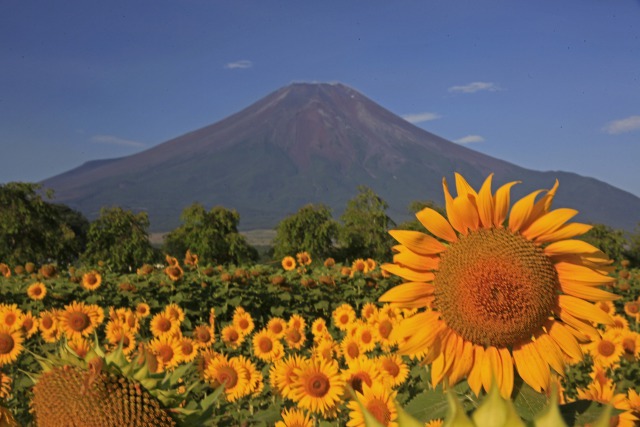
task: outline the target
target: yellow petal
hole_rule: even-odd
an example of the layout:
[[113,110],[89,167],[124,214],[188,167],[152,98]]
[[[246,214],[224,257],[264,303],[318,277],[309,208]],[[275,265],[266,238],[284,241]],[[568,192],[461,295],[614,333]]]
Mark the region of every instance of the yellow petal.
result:
[[457,235],[449,222],[439,213],[433,209],[429,208],[425,208],[416,214],[417,218],[424,227],[435,236],[449,242],[457,242]]
[[583,355],[580,345],[575,338],[563,324],[553,319],[550,323],[547,329],[550,336],[564,352],[574,359],[581,359]]
[[584,234],[589,231],[592,227],[591,225],[579,223],[571,223],[565,225],[554,231],[548,234],[544,234],[536,238],[535,241],[537,243],[544,243],[568,239]]
[[550,377],[550,372],[549,367],[544,361],[536,349],[533,343],[529,342],[513,348],[513,356],[517,370],[523,380],[538,392],[548,389]]
[[477,395],[478,397],[482,388],[482,370],[484,359],[484,348],[481,346],[477,346],[475,344],[473,348],[474,352],[474,356],[473,365],[467,379],[467,381],[472,391]]
[[510,399],[513,389],[514,381],[513,364],[513,360],[509,349],[503,347],[498,350],[501,359],[502,375],[502,381],[500,385],[500,390],[501,394],[504,399]]
[[510,204],[510,190],[513,185],[520,183],[520,181],[515,181],[502,185],[497,191],[495,197],[495,205],[494,216],[493,220],[496,227],[500,228],[504,222],[507,216],[509,210]]
[[426,296],[432,295],[435,289],[434,283],[414,282],[409,282],[394,287],[385,292],[379,299],[380,302],[404,302],[409,301]]
[[596,302],[601,301],[612,301],[621,298],[621,296],[605,291],[596,287],[578,284],[574,282],[564,281],[560,280],[560,289],[566,294],[590,301]]
[[447,217],[451,226],[457,231],[465,235],[469,233],[462,219],[461,213],[458,212],[454,204],[454,200],[449,191],[448,185],[445,178],[443,178],[443,190],[445,197],[445,203],[446,207]]
[[468,375],[473,365],[473,344],[470,342],[463,339],[458,339],[458,346],[460,347],[455,350],[458,355],[454,361],[454,365],[450,371],[449,378],[449,384],[454,385],[463,378]]
[[561,309],[556,309],[557,314],[560,318],[565,324],[574,330],[569,330],[578,340],[583,341],[588,341],[600,335],[597,329],[593,327],[590,323],[579,319],[574,316],[567,311],[560,308]]
[[581,299],[567,295],[558,295],[558,304],[560,308],[566,310],[571,315],[575,317],[589,320],[598,323],[602,323],[608,325],[613,325],[614,323],[613,319],[606,313],[596,306]]
[[561,350],[550,336],[543,333],[538,337],[534,343],[539,353],[546,363],[547,363],[559,374],[564,377],[564,361]]
[[525,229],[522,231],[522,235],[528,239],[532,240],[541,235],[551,233],[555,231],[576,215],[579,211],[572,209],[562,208],[560,209],[556,209],[541,216]]
[[480,223],[478,211],[476,206],[468,196],[460,196],[455,198],[453,202],[454,210],[464,228],[463,234],[467,234],[467,229],[474,231],[478,229]]
[[565,262],[557,262],[555,266],[560,281],[566,280],[572,282],[583,282],[587,285],[596,286],[604,284],[613,283],[615,278],[598,273],[590,268]]
[[471,195],[474,199],[477,198],[477,194],[475,190],[471,187],[462,175],[456,172],[454,174],[455,176],[457,196],[464,196]]
[[436,254],[444,251],[447,248],[440,242],[431,236],[417,231],[403,230],[392,230],[388,233],[400,243],[412,251],[419,254],[428,255]]
[[550,190],[535,203],[530,214],[528,219],[522,224],[521,229],[526,229],[535,221],[550,210],[551,203],[554,197],[559,184],[557,178],[552,189]]
[[493,173],[491,173],[484,182],[478,194],[477,201],[477,205],[480,221],[483,227],[488,228],[493,227],[494,202],[491,189]]
[[549,256],[569,254],[589,254],[602,253],[599,249],[592,245],[584,241],[580,240],[571,239],[569,240],[562,240],[551,243],[544,248],[544,253]]
[[393,256],[393,262],[415,270],[426,271],[434,270],[438,268],[440,257],[438,256],[427,256],[419,255],[409,250],[405,250]]
[[487,391],[491,390],[492,383],[496,380],[499,385],[501,382],[502,370],[500,356],[496,348],[490,345],[485,351],[481,375],[484,389]]
[[411,269],[395,264],[386,263],[381,266],[383,270],[401,277],[409,281],[418,282],[428,282],[432,281],[435,277],[433,273],[426,271],[420,271]]
[[514,203],[509,216],[509,229],[514,232],[519,231],[523,223],[528,220],[533,208],[535,199],[543,190],[537,190],[533,192]]

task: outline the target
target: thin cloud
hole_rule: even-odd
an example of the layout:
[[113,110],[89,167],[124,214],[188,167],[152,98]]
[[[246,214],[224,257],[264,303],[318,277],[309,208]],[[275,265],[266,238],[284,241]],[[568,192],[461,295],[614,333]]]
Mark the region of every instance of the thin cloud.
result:
[[607,124],[603,129],[606,132],[613,135],[616,134],[626,133],[638,130],[640,130],[640,115],[635,115],[626,118],[612,121]]
[[449,92],[458,93],[473,93],[481,91],[496,91],[501,90],[499,86],[492,82],[473,82],[466,85],[451,86],[448,90]]
[[461,138],[454,140],[454,142],[460,144],[464,145],[467,144],[484,142],[485,140],[482,136],[478,135],[468,135]]
[[91,142],[96,143],[108,144],[115,145],[133,147],[144,147],[147,145],[141,142],[121,138],[116,136],[110,135],[95,135],[90,138]]
[[428,121],[436,120],[441,118],[442,116],[438,114],[430,112],[423,112],[421,113],[409,114],[402,116],[405,120],[411,123],[415,124]]
[[238,61],[227,63],[225,66],[226,69],[244,69],[251,68],[253,65],[252,61],[248,60],[238,60]]

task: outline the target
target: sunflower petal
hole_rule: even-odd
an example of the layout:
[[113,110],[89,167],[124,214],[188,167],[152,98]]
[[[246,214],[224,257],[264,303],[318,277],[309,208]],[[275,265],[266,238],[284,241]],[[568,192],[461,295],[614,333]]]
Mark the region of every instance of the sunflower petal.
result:
[[507,216],[509,210],[510,204],[510,190],[513,185],[520,183],[520,181],[514,181],[503,185],[496,192],[494,200],[495,200],[494,216],[493,220],[496,227],[501,228]]
[[448,219],[451,226],[458,232],[465,235],[468,234],[468,230],[463,220],[464,211],[459,211],[456,207],[455,200],[450,194],[447,182],[444,177],[442,182],[443,186],[443,190],[445,197],[445,205]]
[[582,240],[571,239],[569,240],[562,240],[551,243],[544,248],[544,253],[549,256],[572,254],[589,254],[602,253],[599,249],[592,245]]
[[560,375],[564,377],[564,362],[561,350],[550,336],[546,334],[541,334],[534,343],[539,353],[546,363],[547,363]]
[[501,360],[502,372],[502,381],[500,387],[501,394],[504,399],[510,399],[513,389],[514,384],[513,361],[512,356],[508,348],[503,348],[498,349]]
[[480,221],[476,205],[472,201],[468,196],[459,196],[454,199],[453,204],[455,212],[459,215],[459,219],[462,224],[464,229],[463,234],[467,234],[467,229],[473,231],[478,229]]
[[457,356],[453,366],[449,375],[449,384],[454,385],[463,378],[469,375],[469,373],[473,365],[473,344],[469,341],[463,339],[459,339],[458,342],[461,347],[457,349]]
[[541,235],[550,233],[555,231],[576,215],[578,211],[574,209],[560,208],[547,213],[541,216],[536,220],[532,224],[522,231],[522,235],[528,239],[532,240]]
[[571,223],[565,225],[554,231],[548,234],[544,234],[537,237],[535,240],[536,243],[544,243],[568,239],[584,234],[590,230],[594,226],[580,223]]
[[560,281],[560,289],[566,294],[571,295],[586,300],[595,302],[602,301],[612,301],[621,298],[621,296],[614,294],[592,286],[586,286],[567,281]]
[[424,227],[435,236],[449,242],[457,242],[457,235],[449,222],[439,213],[433,209],[429,208],[424,208],[416,214],[417,218]]
[[393,256],[393,262],[407,267],[415,270],[428,271],[437,269],[439,264],[440,259],[437,255],[436,257],[419,255],[409,250],[405,250]]
[[430,255],[439,253],[446,250],[446,246],[431,236],[417,231],[403,230],[392,230],[388,232],[393,238],[413,252],[423,255]]
[[556,179],[553,187],[534,204],[532,211],[529,217],[526,222],[522,225],[521,229],[525,229],[529,227],[532,223],[547,213],[550,209],[552,200],[559,185],[559,181]]
[[494,346],[490,346],[485,351],[481,374],[483,387],[486,391],[491,390],[491,387],[494,381],[497,381],[497,384],[501,384],[502,371],[500,355]]
[[522,225],[528,220],[533,208],[535,199],[543,190],[537,190],[519,200],[512,206],[509,218],[509,229],[514,232],[520,231]]
[[484,348],[481,346],[474,345],[473,349],[474,353],[473,358],[473,364],[467,379],[469,386],[476,396],[479,396],[480,392],[482,388],[482,369],[484,358]]
[[566,310],[571,315],[575,317],[589,320],[598,323],[609,325],[613,325],[614,323],[613,319],[607,314],[596,306],[581,299],[567,295],[558,295],[558,304],[560,308]]
[[532,342],[514,347],[513,356],[517,370],[523,380],[538,392],[548,389],[550,378],[550,373],[549,366],[545,363]]
[[573,328],[568,330],[581,342],[592,340],[595,337],[599,336],[598,330],[592,326],[589,322],[584,321],[577,318],[568,312],[567,310],[560,309],[556,310],[559,317],[568,327]]
[[409,281],[418,282],[428,282],[432,281],[435,277],[433,273],[426,271],[419,271],[408,268],[395,264],[386,263],[381,265],[381,269],[401,277]]
[[480,221],[483,227],[488,228],[493,227],[494,205],[494,201],[491,190],[493,173],[491,173],[484,182],[477,196],[477,205]]
[[456,172],[454,174],[455,177],[457,196],[465,196],[470,195],[475,199],[478,195],[475,190],[471,187],[462,175]]
[[581,348],[577,340],[563,324],[555,320],[553,320],[547,328],[549,335],[562,350],[568,355],[574,359],[581,359],[583,355]]
[[555,264],[556,271],[558,272],[558,277],[561,282],[566,279],[573,282],[585,282],[586,285],[596,286],[615,282],[615,278],[598,273],[590,268],[565,262],[559,262]]
[[394,287],[385,292],[378,300],[381,302],[402,302],[411,301],[417,298],[432,295],[435,289],[434,283],[414,282],[409,282]]

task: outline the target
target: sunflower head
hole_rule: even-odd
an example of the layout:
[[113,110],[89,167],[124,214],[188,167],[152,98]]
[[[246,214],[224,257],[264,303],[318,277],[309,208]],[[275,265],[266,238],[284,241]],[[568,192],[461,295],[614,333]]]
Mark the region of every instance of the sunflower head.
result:
[[281,264],[284,270],[289,271],[293,271],[296,267],[296,261],[293,257],[289,256],[286,256],[282,259]]
[[102,282],[102,277],[97,271],[93,270],[84,274],[82,277],[82,285],[85,289],[90,290],[95,290],[99,288]]

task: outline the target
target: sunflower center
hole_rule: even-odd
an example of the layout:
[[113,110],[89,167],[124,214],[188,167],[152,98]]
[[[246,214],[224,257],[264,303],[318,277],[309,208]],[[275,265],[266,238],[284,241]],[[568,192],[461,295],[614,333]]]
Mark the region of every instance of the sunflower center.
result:
[[13,337],[8,333],[0,333],[0,354],[8,354],[11,352],[15,345]]
[[32,287],[32,291],[33,295],[38,296],[40,296],[42,293],[42,288],[38,286],[37,286],[33,288]]
[[228,335],[228,338],[229,342],[234,342],[238,341],[239,337],[239,335],[237,331],[233,330],[231,330]]
[[386,402],[378,398],[375,398],[368,402],[366,406],[367,410],[373,415],[375,419],[383,425],[386,426],[389,424],[391,418],[391,414]]
[[194,350],[194,348],[190,341],[183,341],[181,344],[181,348],[183,355],[188,356],[192,354]]
[[475,344],[489,346],[508,347],[530,338],[533,332],[539,330],[555,304],[559,282],[554,265],[538,246],[521,236],[504,229],[481,229],[461,238],[450,246],[441,256],[439,270],[435,276],[435,298],[434,305],[440,312],[447,325],[465,339]]
[[238,374],[235,369],[229,366],[222,366],[218,372],[217,379],[222,385],[223,383],[226,389],[230,389],[234,387],[238,381]]
[[292,329],[288,332],[287,337],[291,343],[299,343],[302,337],[300,333],[297,329]]
[[68,324],[71,329],[76,332],[81,332],[90,326],[90,319],[88,315],[82,312],[74,312],[69,314],[68,320]]
[[208,330],[204,329],[199,329],[197,333],[197,339],[202,342],[207,342],[210,340],[211,336]]
[[359,372],[351,377],[349,382],[354,391],[361,393],[363,393],[363,389],[362,384],[365,383],[369,388],[372,384],[372,380],[370,376],[365,372]]
[[607,340],[603,340],[599,342],[598,347],[598,353],[604,357],[608,357],[613,355],[615,351],[615,345],[611,342]]
[[271,351],[273,347],[273,343],[272,343],[271,339],[265,337],[260,340],[258,346],[261,351],[265,353],[267,353]]
[[356,358],[358,357],[360,353],[359,348],[357,344],[353,342],[350,342],[347,347],[347,354],[352,358]]
[[379,334],[380,332],[381,337],[386,338],[384,339],[388,338],[393,328],[393,327],[392,323],[388,320],[384,319],[379,325],[378,328]]
[[5,315],[5,324],[9,326],[11,326],[15,323],[17,319],[17,315],[15,313],[11,312],[9,312],[9,313]]
[[342,314],[339,319],[341,324],[347,324],[349,321],[349,316],[346,314]]
[[157,323],[157,329],[163,333],[168,332],[171,328],[172,324],[170,320],[166,318],[160,318]]
[[636,350],[636,344],[635,339],[631,338],[624,338],[622,342],[622,345],[626,354],[629,355],[634,355]]
[[97,277],[93,275],[89,275],[87,278],[87,284],[90,285],[95,285],[97,282]]
[[316,398],[320,398],[327,394],[328,390],[329,392],[330,384],[328,379],[324,374],[318,373],[313,375],[308,378],[307,385],[306,389],[308,394]]
[[361,341],[365,344],[368,344],[374,339],[369,331],[364,331],[361,335],[360,337]]
[[53,325],[53,320],[51,317],[47,316],[41,319],[41,325],[46,329],[50,329]]
[[239,325],[242,330],[247,329],[249,327],[249,323],[246,319],[242,319],[239,321]]
[[389,359],[384,359],[382,363],[383,368],[387,373],[393,377],[399,376],[398,375],[400,371],[400,367],[393,361]]

